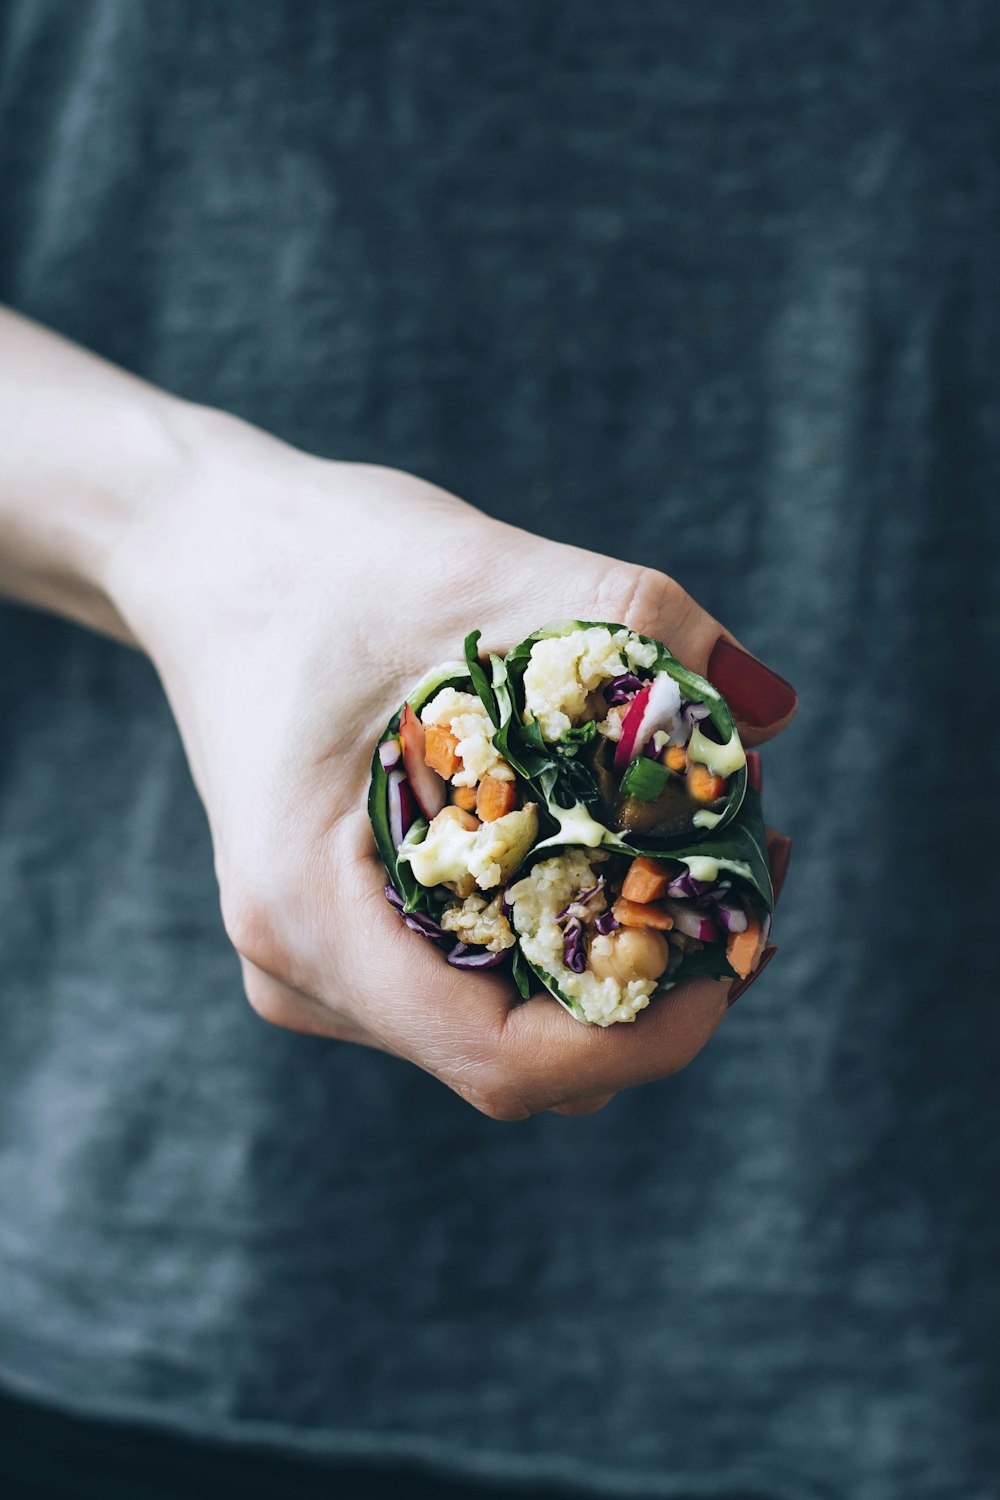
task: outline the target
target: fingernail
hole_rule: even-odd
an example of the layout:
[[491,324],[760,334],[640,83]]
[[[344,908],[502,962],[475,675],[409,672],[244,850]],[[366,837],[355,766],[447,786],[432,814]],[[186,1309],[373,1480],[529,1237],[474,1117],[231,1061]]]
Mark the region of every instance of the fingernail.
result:
[[765,728],[787,717],[797,705],[797,695],[791,685],[755,658],[723,637],[713,647],[707,670],[708,678],[727,700],[735,717],[751,727]]
[[729,992],[728,1005],[729,1009],[759,976],[778,950],[776,945],[767,945],[757,966],[745,979],[735,981]]
[[746,755],[747,763],[747,780],[750,787],[759,794],[762,789],[762,764],[760,754],[755,751],[747,751]]
[[792,852],[792,841],[789,837],[779,834],[772,839],[768,846],[768,861],[775,902],[776,904],[784,884]]

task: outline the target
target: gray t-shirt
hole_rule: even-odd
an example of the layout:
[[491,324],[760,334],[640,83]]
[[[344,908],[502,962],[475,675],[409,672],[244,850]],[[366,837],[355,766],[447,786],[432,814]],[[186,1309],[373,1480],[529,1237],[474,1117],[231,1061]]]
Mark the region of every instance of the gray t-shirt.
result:
[[403,1062],[266,1028],[249,1011],[220,921],[206,824],[153,669],[139,656],[63,623],[11,607],[0,612],[0,1381],[60,1405],[330,1452],[392,1452],[463,1469],[681,1494],[987,1500],[999,1469],[996,915],[997,486],[1000,479],[1000,60],[993,5],[981,0],[939,6],[727,0],[710,7],[579,0],[249,5],[235,0],[0,0],[0,298],[184,397],[225,407],[316,453],[414,470],[510,521],[666,569],[801,690],[799,721],[765,756],[768,815],[797,841],[773,964],[691,1069],[586,1119],[491,1123]]

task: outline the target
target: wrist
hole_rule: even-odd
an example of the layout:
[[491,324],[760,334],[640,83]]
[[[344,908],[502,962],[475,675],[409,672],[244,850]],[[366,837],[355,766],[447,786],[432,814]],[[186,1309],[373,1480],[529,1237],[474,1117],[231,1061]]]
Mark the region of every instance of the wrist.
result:
[[0,309],[0,408],[4,413],[4,442],[0,451],[0,594],[28,605],[58,613],[127,641],[131,636],[108,587],[109,566],[119,538],[137,514],[187,461],[188,406],[13,313]]
[[162,673],[179,653],[189,662],[208,652],[227,614],[254,600],[257,570],[263,577],[268,565],[268,534],[276,514],[320,462],[241,420],[217,409],[172,400],[168,409],[159,414],[161,446],[156,471],[144,477],[144,491],[133,499],[101,560],[101,584],[131,642],[150,655]]

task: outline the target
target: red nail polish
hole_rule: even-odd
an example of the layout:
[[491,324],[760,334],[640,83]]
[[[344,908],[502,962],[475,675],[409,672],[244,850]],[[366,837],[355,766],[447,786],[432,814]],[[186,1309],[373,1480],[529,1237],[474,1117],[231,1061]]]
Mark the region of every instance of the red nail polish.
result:
[[776,903],[783,887],[791,856],[792,848],[792,840],[784,835],[777,835],[768,845],[768,861],[775,902]]
[[759,794],[762,789],[762,764],[760,754],[755,751],[747,751],[746,755],[747,763],[747,777],[748,785]]
[[767,945],[757,966],[745,979],[735,981],[729,990],[728,1007],[731,1007],[758,977],[774,955],[778,950],[776,945]]
[[706,674],[711,682],[726,698],[735,717],[740,721],[754,728],[765,728],[787,717],[797,705],[797,695],[791,685],[752,656],[724,638],[720,638],[713,647]]

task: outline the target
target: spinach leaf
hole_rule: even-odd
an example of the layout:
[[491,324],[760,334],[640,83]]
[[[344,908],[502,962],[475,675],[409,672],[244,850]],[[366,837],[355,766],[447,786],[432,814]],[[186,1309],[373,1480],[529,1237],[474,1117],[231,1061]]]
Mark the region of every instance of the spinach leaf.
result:
[[487,711],[495,728],[499,728],[501,721],[500,711],[493,686],[479,658],[478,645],[481,633],[474,629],[464,640],[464,652],[469,674],[475,690]]
[[589,721],[584,724],[572,727],[561,736],[554,746],[556,753],[567,757],[576,755],[580,748],[590,744],[594,739],[597,733],[597,725],[595,721]]

